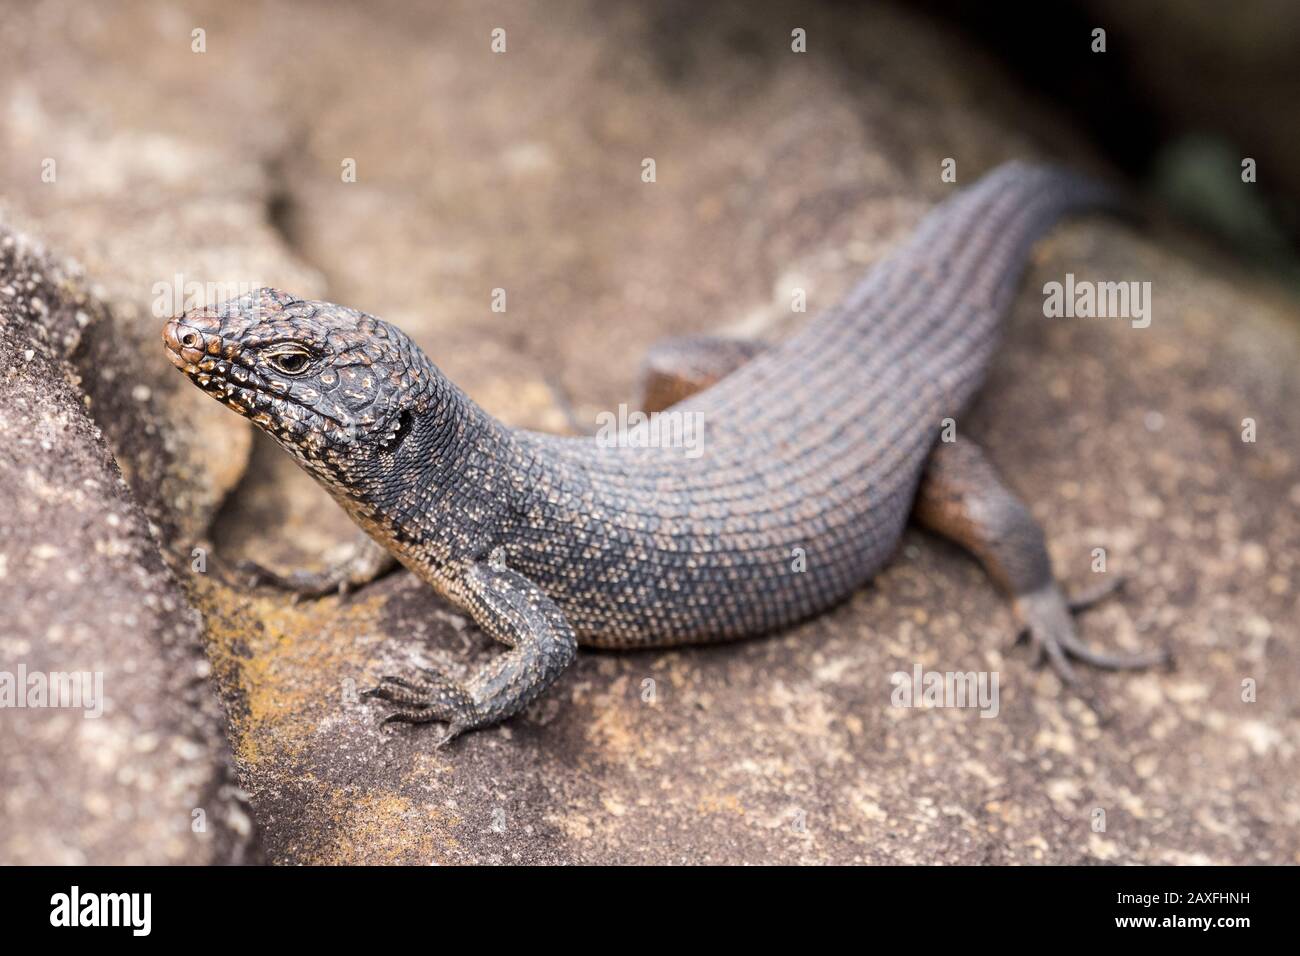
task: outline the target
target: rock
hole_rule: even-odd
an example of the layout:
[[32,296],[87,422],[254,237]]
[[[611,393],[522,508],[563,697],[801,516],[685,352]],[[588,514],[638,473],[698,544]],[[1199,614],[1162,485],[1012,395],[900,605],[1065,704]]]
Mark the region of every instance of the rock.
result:
[[0,635],[0,791],[4,792],[0,861],[6,864],[150,864],[240,862],[254,851],[251,822],[231,777],[222,713],[209,686],[210,667],[202,651],[201,624],[160,555],[156,538],[86,411],[66,356],[84,325],[81,317],[101,307],[74,292],[69,272],[13,233],[0,229],[0,502],[0,605],[6,612]]
[[[97,122],[80,109],[64,115],[27,85],[29,75],[14,83],[8,115],[0,114],[0,139],[11,167],[30,171],[5,184],[12,221],[83,264],[93,281],[86,283],[95,293],[69,357],[90,400],[88,409],[105,432],[123,473],[160,534],[175,570],[188,566],[189,552],[208,529],[219,506],[244,473],[252,443],[248,424],[224,413],[177,376],[158,345],[163,320],[197,304],[210,303],[270,284],[321,292],[319,274],[287,253],[271,219],[274,185],[261,156],[214,149],[191,136]],[[52,182],[41,178],[46,162],[51,163]],[[49,61],[72,71],[66,56]]]
[[[407,573],[350,597],[299,605],[225,584],[216,573],[185,578],[205,616],[209,655],[230,714],[237,764],[270,859],[277,862],[1299,862],[1292,687],[1298,675],[1293,641],[1300,468],[1297,464],[1297,306],[1203,253],[1167,251],[1184,240],[1096,220],[1063,228],[1038,253],[980,408],[963,419],[1045,522],[1061,576],[1082,586],[1098,546],[1131,588],[1083,620],[1086,639],[1115,648],[1169,642],[1181,659],[1175,674],[1086,675],[1118,712],[1107,727],[1009,646],[1014,625],[1004,603],[969,559],[918,532],[909,535],[895,565],[838,610],[784,634],[731,646],[640,654],[584,654],[551,694],[519,719],[434,752],[423,729],[379,730],[380,709],[354,692],[413,659],[466,668],[493,649]],[[129,116],[112,136],[180,143],[210,177],[180,177],[169,207],[242,210],[222,248],[273,253],[287,273],[309,263],[324,275],[330,296],[402,324],[472,396],[515,425],[562,427],[547,379],[559,379],[587,417],[628,399],[643,348],[662,335],[729,327],[761,332],[790,325],[792,291],[806,289],[810,314],[827,306],[953,188],[938,179],[940,160],[955,157],[961,184],[1006,158],[1056,155],[1086,166],[1089,152],[1066,120],[1046,114],[962,43],[887,7],[854,13],[808,6],[793,19],[776,7],[577,4],[508,10],[509,53],[489,53],[494,15],[467,6],[374,15],[338,8],[325,17],[287,3],[252,21],[213,6],[187,19],[128,10],[90,30],[118,58],[148,57],[148,67],[40,104],[51,130],[83,129],[67,156],[85,156],[99,129],[76,116]],[[336,507],[271,444],[255,441],[245,478],[213,527],[215,568],[240,555],[297,564],[353,532]],[[1097,320],[1045,320],[1039,288],[1064,274],[1153,282],[1156,317],[1148,330]],[[924,668],[999,672],[1000,716],[891,707],[891,672]],[[132,241],[91,265],[97,273],[186,259],[208,238],[124,219]],[[57,30],[27,31],[22,77],[34,88],[53,71],[78,80]],[[115,224],[106,188],[89,202],[82,246]],[[202,489],[204,524],[222,482],[183,467],[176,480]],[[22,212],[45,223],[52,197],[18,186]],[[157,413],[182,432],[196,411],[169,401]],[[210,120],[238,105],[241,122],[213,137]],[[207,27],[209,60],[188,51],[193,26]],[[793,25],[808,29],[809,54],[789,52]],[[36,169],[42,137],[30,135],[22,153]],[[347,77],[301,66],[347,62]],[[1255,419],[1258,441],[1241,442],[1242,419]],[[656,182],[641,182],[644,158],[656,159]],[[506,312],[490,309],[496,288],[507,291]],[[357,182],[341,181],[346,160],[356,160]],[[296,55],[277,55],[290,31]]]

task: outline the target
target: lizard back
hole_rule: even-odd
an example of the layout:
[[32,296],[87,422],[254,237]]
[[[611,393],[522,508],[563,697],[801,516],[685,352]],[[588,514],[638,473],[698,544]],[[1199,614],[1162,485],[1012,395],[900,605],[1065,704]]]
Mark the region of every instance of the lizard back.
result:
[[861,586],[889,559],[901,536],[925,462],[945,418],[958,415],[982,380],[1031,244],[1066,212],[1107,203],[1109,194],[1097,184],[1060,170],[1011,162],[932,210],[910,240],[875,268],[841,303],[719,383],[671,409],[702,422],[698,458],[677,447],[614,447],[596,441],[511,431],[509,445],[531,481],[519,490],[515,522],[498,537],[510,564],[535,580],[561,604],[583,643],[605,647],[648,646],[731,639],[771,631],[819,613]]

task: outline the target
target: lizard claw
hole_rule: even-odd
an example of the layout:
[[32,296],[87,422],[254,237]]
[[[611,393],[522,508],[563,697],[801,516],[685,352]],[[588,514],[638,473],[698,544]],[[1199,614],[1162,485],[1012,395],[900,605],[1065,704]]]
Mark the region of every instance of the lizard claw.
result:
[[437,722],[446,723],[446,729],[434,744],[436,750],[443,748],[465,730],[474,725],[477,708],[469,691],[457,682],[438,671],[420,668],[420,677],[405,678],[389,675],[382,677],[379,685],[363,692],[360,696],[366,699],[382,699],[400,706],[383,718],[381,726],[399,722],[419,724]]
[[428,708],[400,708],[384,717],[380,724],[381,728],[398,723],[422,724],[436,722],[445,722],[446,726],[443,733],[435,739],[433,747],[436,751],[444,748],[462,732],[465,728],[456,722],[448,721],[435,710]]
[[1055,584],[1015,597],[1015,611],[1022,625],[1021,637],[1027,636],[1033,650],[1035,665],[1048,664],[1067,687],[1079,694],[1100,717],[1107,720],[1110,715],[1098,699],[1083,689],[1073,665],[1072,661],[1107,670],[1141,669],[1170,664],[1172,659],[1168,650],[1162,648],[1138,654],[1119,654],[1094,650],[1082,641],[1076,633],[1071,611],[1089,606],[1119,587],[1118,582],[1069,602]]

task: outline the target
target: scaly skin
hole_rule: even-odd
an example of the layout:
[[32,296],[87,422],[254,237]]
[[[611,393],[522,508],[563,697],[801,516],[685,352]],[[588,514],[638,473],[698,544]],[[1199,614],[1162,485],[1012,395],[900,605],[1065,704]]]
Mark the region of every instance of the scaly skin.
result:
[[[685,448],[615,447],[595,439],[545,435],[507,428],[473,403],[400,330],[360,311],[269,289],[173,319],[163,333],[172,361],[203,389],[267,431],[315,477],[375,541],[512,649],[462,687],[439,673],[412,680],[388,678],[375,693],[402,706],[392,719],[445,722],[451,735],[514,714],[552,682],[573,657],[575,640],[597,647],[636,648],[735,639],[782,628],[823,611],[864,583],[888,560],[898,543],[943,419],[961,412],[983,376],[1030,244],[1064,213],[1103,202],[1100,187],[1055,170],[1009,163],[936,208],[908,244],[871,272],[846,300],[784,343],[764,351],[737,350],[741,368],[673,408],[700,416],[704,429],[698,457]],[[1052,582],[1049,566],[1029,575]]]

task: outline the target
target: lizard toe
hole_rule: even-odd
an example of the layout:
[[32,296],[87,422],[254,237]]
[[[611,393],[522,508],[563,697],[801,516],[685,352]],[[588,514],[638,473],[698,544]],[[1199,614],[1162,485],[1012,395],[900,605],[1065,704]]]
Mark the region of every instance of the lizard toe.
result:
[[361,697],[384,700],[401,706],[386,717],[382,723],[402,722],[413,723],[444,722],[454,731],[441,737],[437,746],[443,746],[465,729],[477,725],[479,714],[471,693],[457,681],[438,671],[419,667],[420,676],[409,678],[385,675],[378,686],[362,693]]
[[427,709],[413,708],[401,708],[385,716],[381,722],[381,726],[397,723],[406,723],[419,724],[435,722],[441,719],[437,714]]
[[1127,585],[1127,580],[1123,575],[1113,573],[1103,578],[1100,583],[1069,596],[1067,600],[1068,609],[1073,613],[1079,613],[1091,609],[1104,600],[1120,592]]
[[[1125,654],[1093,650],[1078,636],[1071,611],[1077,602],[1067,601],[1060,588],[1052,584],[1015,598],[1015,609],[1022,626],[1028,633],[1031,644],[1038,658],[1047,662],[1065,685],[1082,698],[1104,721],[1109,719],[1110,713],[1101,700],[1084,689],[1071,661],[1106,670],[1142,669],[1167,663],[1171,657],[1164,648],[1137,654]],[[1095,600],[1113,591],[1117,585],[1111,583],[1104,592],[1091,597]]]

